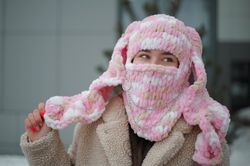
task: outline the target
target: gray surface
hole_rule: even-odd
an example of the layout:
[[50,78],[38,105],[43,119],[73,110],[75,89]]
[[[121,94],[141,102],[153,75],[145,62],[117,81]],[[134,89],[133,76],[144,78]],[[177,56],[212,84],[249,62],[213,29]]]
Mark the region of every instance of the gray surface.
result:
[[230,106],[230,94],[231,78],[231,74],[233,69],[230,66],[230,64],[234,61],[246,61],[250,62],[250,41],[246,42],[220,42],[218,46],[218,57],[217,61],[218,61],[220,66],[222,70],[221,77],[220,75],[219,81],[218,79],[220,85],[222,85],[226,87],[224,96],[225,96],[224,100],[224,104],[225,104],[228,106]]
[[[0,0],[0,95],[0,130],[1,134],[0,139],[0,154],[10,154],[21,153],[19,146],[19,140],[20,136],[24,131],[24,120],[28,113],[33,110],[40,101],[45,101],[48,97],[56,95],[72,95],[88,89],[89,83],[99,75],[94,68],[99,64],[106,66],[107,61],[103,56],[103,50],[109,48],[113,48],[115,39],[115,33],[113,33],[115,25],[116,0],[101,1],[95,0],[89,1],[71,0],[73,1],[49,0],[38,1],[28,0]],[[60,132],[66,147],[71,143],[74,125]]]

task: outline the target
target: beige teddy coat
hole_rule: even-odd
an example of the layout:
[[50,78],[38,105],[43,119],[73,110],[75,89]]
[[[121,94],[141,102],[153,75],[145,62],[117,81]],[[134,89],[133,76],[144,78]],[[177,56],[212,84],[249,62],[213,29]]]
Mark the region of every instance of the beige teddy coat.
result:
[[[84,165],[91,166],[128,166],[132,165],[130,141],[129,138],[129,126],[122,99],[118,97],[114,97],[109,103],[106,108],[106,110],[101,118],[97,121],[88,125],[79,123],[76,125],[72,144],[66,152],[60,138],[57,130],[53,130],[44,137],[39,140],[32,142],[27,142],[27,133],[24,133],[21,137],[20,145],[25,156],[31,166],[68,166],[73,165],[80,166]],[[192,127],[186,123],[183,119],[179,119],[169,136],[163,140],[154,144],[147,154],[142,164],[144,166],[157,166],[161,165],[176,166],[188,166],[199,165],[191,159],[194,152],[194,146],[197,135],[200,131],[197,126]],[[222,144],[224,156],[222,166],[229,166],[229,150],[228,146],[225,142]]]

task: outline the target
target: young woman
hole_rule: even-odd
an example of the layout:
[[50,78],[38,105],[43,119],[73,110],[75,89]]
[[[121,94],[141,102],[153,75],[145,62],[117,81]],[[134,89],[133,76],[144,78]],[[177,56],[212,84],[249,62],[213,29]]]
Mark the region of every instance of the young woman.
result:
[[[49,99],[45,104],[41,103],[36,110],[30,113],[25,121],[26,133],[21,136],[21,146],[24,153],[31,165],[140,165],[176,165],[180,166],[197,165],[229,165],[229,151],[225,139],[230,120],[227,108],[211,98],[206,89],[206,74],[202,60],[202,46],[200,37],[196,31],[179,20],[170,16],[161,14],[148,17],[142,20],[131,23],[116,45],[107,70],[91,84],[89,90],[70,97],[56,96]],[[66,153],[57,130],[66,127],[73,122],[79,122],[76,126],[72,145]],[[110,97],[113,87],[122,85],[123,92],[118,96]],[[192,71],[194,76],[194,83],[189,83],[189,78]],[[46,123],[44,123],[38,112],[45,111],[44,119]],[[31,131],[36,126],[36,132]]]

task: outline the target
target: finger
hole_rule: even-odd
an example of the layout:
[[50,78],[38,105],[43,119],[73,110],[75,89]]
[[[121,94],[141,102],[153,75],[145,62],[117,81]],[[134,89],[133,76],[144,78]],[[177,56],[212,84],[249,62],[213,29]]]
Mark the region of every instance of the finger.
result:
[[33,127],[31,128],[32,132],[37,132],[39,130],[35,127]]
[[42,101],[40,104],[39,102],[38,108],[40,112],[45,110],[45,105]]
[[31,112],[30,114],[29,112],[28,118],[31,124],[31,127],[36,127],[36,123],[35,119],[33,115],[33,112]]
[[26,118],[25,121],[25,129],[30,129],[32,125],[28,118]]
[[43,122],[41,117],[40,114],[39,110],[35,109],[33,112],[33,114],[35,121],[36,125],[41,126],[42,126],[42,122]]

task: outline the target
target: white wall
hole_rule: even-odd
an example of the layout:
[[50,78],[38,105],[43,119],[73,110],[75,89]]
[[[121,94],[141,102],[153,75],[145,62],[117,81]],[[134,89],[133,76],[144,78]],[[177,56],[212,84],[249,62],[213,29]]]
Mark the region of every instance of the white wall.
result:
[[[20,135],[24,132],[24,120],[28,113],[33,110],[40,101],[45,101],[48,97],[56,95],[72,95],[88,89],[90,82],[99,76],[95,68],[98,64],[106,65],[107,62],[102,53],[103,49],[113,48],[115,40],[116,0],[110,0],[101,1],[95,0],[22,0],[0,0],[0,66],[0,107],[0,153],[20,153],[19,144]],[[71,141],[73,125],[69,128],[62,131],[62,137],[67,147]]]
[[241,41],[250,41],[250,12],[249,8],[250,6],[250,1],[248,0],[218,0],[218,40],[223,42],[226,41],[236,42]]

